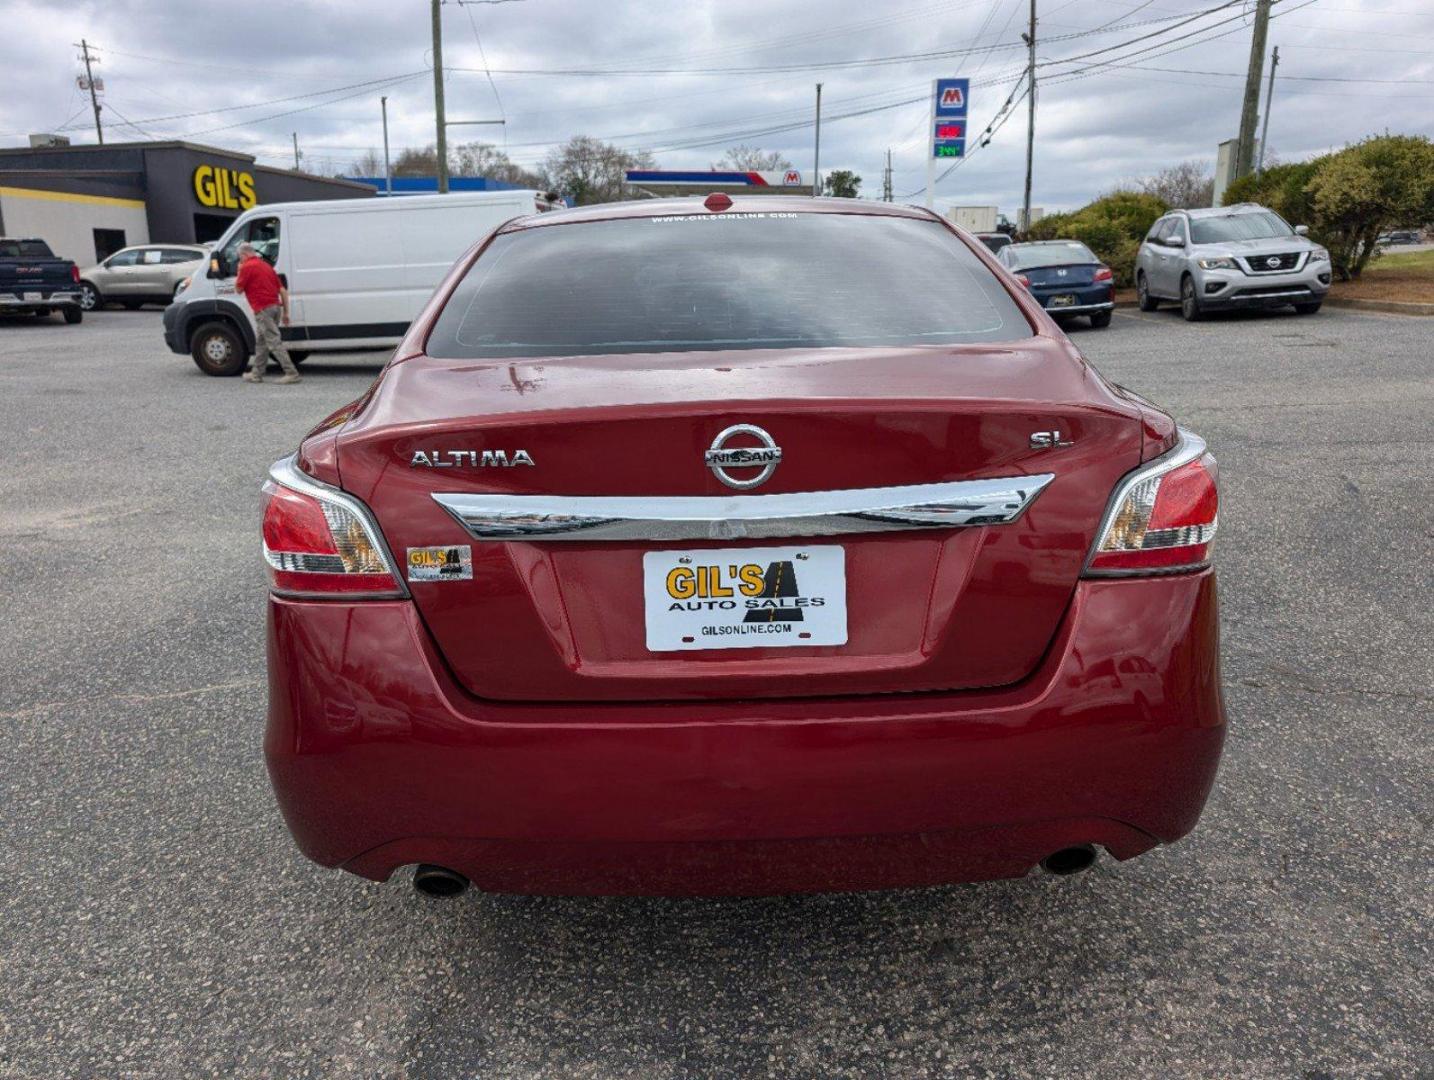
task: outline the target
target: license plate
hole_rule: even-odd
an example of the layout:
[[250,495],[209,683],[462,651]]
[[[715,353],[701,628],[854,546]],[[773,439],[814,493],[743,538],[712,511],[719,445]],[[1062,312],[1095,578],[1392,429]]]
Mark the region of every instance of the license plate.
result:
[[42,293],[37,291],[27,291],[22,294],[23,300],[27,302],[38,302],[42,300]]
[[788,546],[784,547],[648,552],[643,557],[646,645],[653,652],[723,649],[845,645],[847,638],[844,549],[839,546]]
[[1074,306],[1076,302],[1076,296],[1068,294],[1063,294],[1050,297],[1048,307],[1061,307]]

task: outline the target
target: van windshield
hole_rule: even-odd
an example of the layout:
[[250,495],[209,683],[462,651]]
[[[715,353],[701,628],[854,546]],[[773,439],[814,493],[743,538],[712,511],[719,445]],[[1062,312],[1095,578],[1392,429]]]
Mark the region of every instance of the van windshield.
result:
[[780,212],[710,214],[702,212],[535,227],[498,236],[471,268],[440,314],[428,343],[428,354],[440,358],[485,358],[705,350],[930,345],[1007,341],[1032,336],[1030,325],[998,279],[960,239],[938,222],[878,215]]

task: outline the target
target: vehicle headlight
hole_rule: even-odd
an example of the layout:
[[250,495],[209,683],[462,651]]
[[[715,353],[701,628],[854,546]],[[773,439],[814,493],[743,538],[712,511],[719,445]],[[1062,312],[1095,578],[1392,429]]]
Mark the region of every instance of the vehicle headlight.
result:
[[1329,262],[1329,254],[1327,249],[1321,248],[1315,248],[1310,252],[1309,259],[1309,263],[1322,262]]
[[1231,270],[1238,269],[1234,259],[1222,257],[1223,258],[1202,258],[1198,260],[1198,264],[1202,269],[1211,270],[1226,269]]

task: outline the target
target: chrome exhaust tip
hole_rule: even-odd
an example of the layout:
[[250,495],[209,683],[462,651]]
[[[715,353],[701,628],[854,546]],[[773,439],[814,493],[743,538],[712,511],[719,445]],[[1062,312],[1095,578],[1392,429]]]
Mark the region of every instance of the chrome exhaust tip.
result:
[[415,869],[413,883],[416,890],[425,895],[437,898],[449,898],[462,894],[469,886],[469,880],[463,875],[444,867],[428,864],[421,864]]
[[1093,866],[1097,858],[1097,851],[1093,845],[1084,844],[1061,849],[1044,858],[1040,864],[1042,869],[1055,876],[1071,876],[1082,872]]

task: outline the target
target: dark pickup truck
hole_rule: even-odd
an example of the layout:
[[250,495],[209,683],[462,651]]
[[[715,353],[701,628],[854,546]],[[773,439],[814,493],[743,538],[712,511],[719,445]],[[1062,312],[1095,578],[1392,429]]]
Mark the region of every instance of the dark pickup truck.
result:
[[0,313],[29,313],[39,316],[46,316],[56,309],[62,313],[66,323],[74,324],[82,321],[83,313],[80,306],[79,273],[75,263],[55,256],[44,240],[30,238],[20,239],[0,237]]

